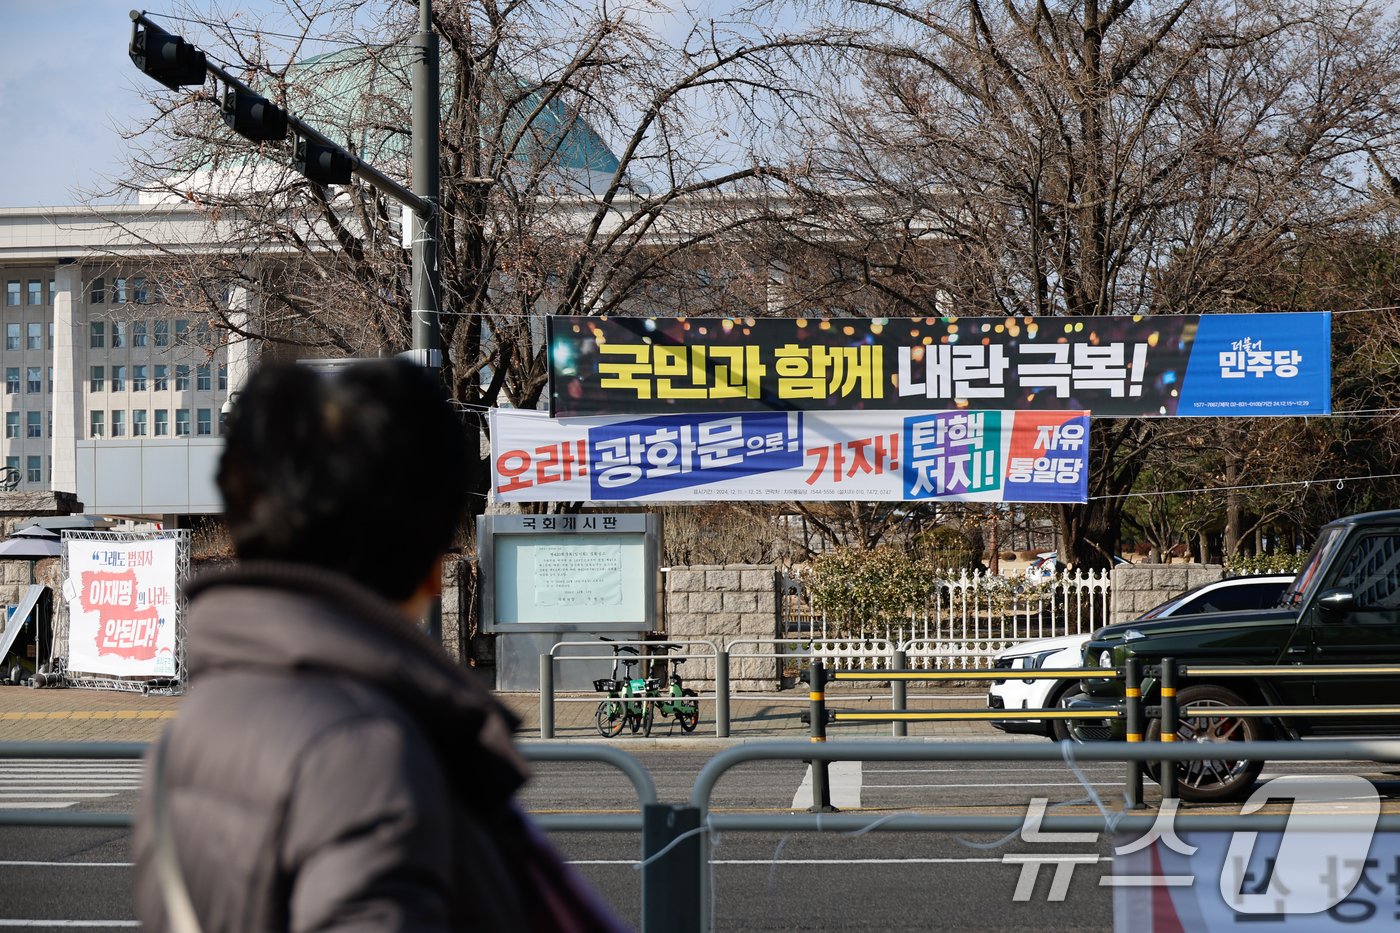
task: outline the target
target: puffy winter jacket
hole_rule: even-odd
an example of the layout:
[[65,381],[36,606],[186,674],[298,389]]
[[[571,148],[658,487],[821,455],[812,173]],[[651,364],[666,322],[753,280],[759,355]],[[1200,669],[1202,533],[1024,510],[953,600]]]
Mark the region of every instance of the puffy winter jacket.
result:
[[[181,872],[203,932],[273,930],[611,930],[615,924],[570,875],[511,802],[527,773],[508,736],[513,724],[491,695],[388,603],[343,577],[312,568],[248,563],[188,586],[187,657],[192,687],[166,737],[163,799]],[[137,911],[146,930],[170,929],[154,864],[152,759],[147,761],[147,777],[134,836]]]

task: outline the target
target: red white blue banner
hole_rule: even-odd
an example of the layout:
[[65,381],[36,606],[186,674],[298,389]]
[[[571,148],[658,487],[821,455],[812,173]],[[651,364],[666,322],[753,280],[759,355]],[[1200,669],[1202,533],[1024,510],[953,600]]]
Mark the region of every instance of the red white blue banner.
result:
[[1083,411],[791,412],[747,412],[551,419],[542,413],[497,408],[491,418],[493,489],[499,501],[709,501],[831,499],[891,501],[1084,502],[1087,488],[1089,416]]

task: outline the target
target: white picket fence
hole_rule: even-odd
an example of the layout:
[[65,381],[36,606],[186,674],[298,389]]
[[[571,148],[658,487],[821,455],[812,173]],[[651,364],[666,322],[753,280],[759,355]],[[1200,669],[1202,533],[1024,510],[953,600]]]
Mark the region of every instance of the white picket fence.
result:
[[[1047,580],[1035,582],[964,570],[938,581],[935,597],[926,605],[909,607],[896,616],[874,617],[855,606],[844,612],[818,612],[806,605],[799,584],[784,600],[784,637],[811,639],[814,652],[836,667],[851,669],[878,669],[888,666],[884,644],[907,645],[909,666],[924,669],[989,668],[995,652],[1010,645],[1039,638],[1088,633],[1109,622],[1111,575],[1108,571],[1063,572]],[[863,650],[848,639],[868,640],[871,650]],[[825,651],[822,641],[842,639]]]

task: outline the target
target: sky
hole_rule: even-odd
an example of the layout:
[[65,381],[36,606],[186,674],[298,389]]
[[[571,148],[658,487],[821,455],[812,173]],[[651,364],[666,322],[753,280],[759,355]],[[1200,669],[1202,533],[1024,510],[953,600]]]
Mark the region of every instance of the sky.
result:
[[[120,175],[127,146],[120,130],[138,126],[149,111],[137,88],[159,88],[136,69],[127,55],[131,31],[130,9],[143,7],[132,0],[0,0],[0,151],[0,207],[67,205],[84,200],[87,192],[110,187],[108,179]],[[245,9],[273,5],[259,0],[244,0],[236,5]],[[165,6],[147,8],[155,16]]]
[[[120,131],[138,126],[149,111],[138,90],[159,87],[135,68],[127,54],[132,24],[127,13],[140,4],[131,0],[0,0],[0,144],[0,207],[56,206],[85,202],[90,193],[110,188],[110,179],[120,176],[127,147]],[[283,8],[273,0],[237,0],[224,6],[253,12]],[[174,5],[145,8],[155,18]],[[171,23],[171,31],[179,31],[179,23]]]
[[106,177],[118,174],[125,149],[117,128],[136,124],[144,108],[136,91],[137,81],[144,79],[127,58],[132,0],[0,0],[0,140],[0,207],[73,204],[82,197],[82,190],[104,187]]

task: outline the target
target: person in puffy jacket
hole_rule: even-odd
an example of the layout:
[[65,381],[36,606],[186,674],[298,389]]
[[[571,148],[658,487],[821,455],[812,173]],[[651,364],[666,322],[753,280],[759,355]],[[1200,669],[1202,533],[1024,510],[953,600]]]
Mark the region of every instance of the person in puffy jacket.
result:
[[462,426],[432,373],[402,360],[362,361],[327,376],[299,366],[270,366],[254,374],[231,412],[218,478],[238,562],[187,585],[186,654],[191,687],[174,722],[148,759],[134,835],[136,905],[144,929],[151,931],[359,930],[612,931],[622,927],[567,867],[513,801],[528,772],[512,744],[513,720],[484,689],[417,626],[440,589],[441,560],[464,513],[469,452]]

